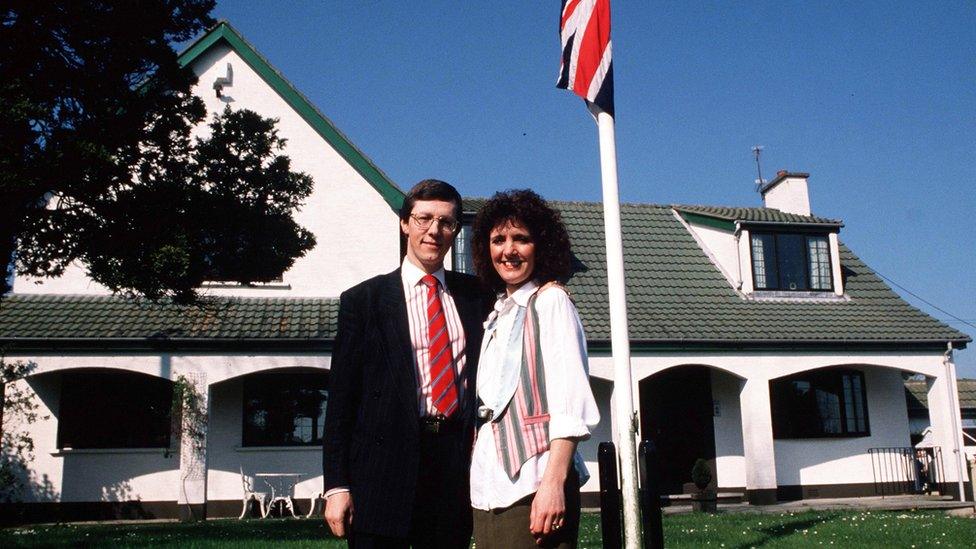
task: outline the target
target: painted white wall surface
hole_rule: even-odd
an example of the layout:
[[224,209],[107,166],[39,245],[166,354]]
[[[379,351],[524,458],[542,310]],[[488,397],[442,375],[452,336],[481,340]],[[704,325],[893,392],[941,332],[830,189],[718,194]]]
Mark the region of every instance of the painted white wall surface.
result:
[[871,457],[867,452],[867,448],[906,447],[911,446],[906,403],[904,397],[904,382],[898,370],[868,367],[858,369],[864,373],[867,396],[870,436],[849,438],[781,439],[775,441],[777,479],[780,485],[806,485],[860,483],[873,482]]
[[[693,223],[684,223],[706,255],[726,279],[732,288],[738,290],[740,286],[741,278],[739,270],[739,252],[733,232]],[[751,269],[750,262],[743,266]]]
[[590,383],[600,414],[600,422],[591,432],[589,439],[580,443],[578,449],[583,457],[590,475],[589,481],[580,488],[585,492],[599,492],[598,446],[602,442],[613,442],[611,394],[612,395],[613,385],[612,381],[596,378],[591,378]]
[[811,215],[811,210],[807,178],[789,175],[763,194],[764,203],[766,207],[778,209],[784,212],[802,215]]
[[[800,461],[796,471],[805,470],[802,482],[822,484],[872,481],[867,449],[872,447],[909,445],[909,431],[901,372],[921,373],[941,382],[930,390],[931,408],[943,409],[945,373],[942,354],[936,352],[892,353],[813,352],[795,351],[790,353],[752,352],[730,353],[636,353],[631,362],[634,379],[634,403],[639,406],[639,380],[670,368],[686,365],[703,365],[748,381],[758,387],[768,387],[769,380],[810,370],[839,366],[859,369],[865,372],[865,383],[869,392],[868,411],[873,437],[833,440],[773,442],[770,424],[768,435],[760,428],[753,433],[754,448],[764,459],[752,459],[748,451],[750,436],[743,436],[744,458],[738,461],[735,453],[737,446],[725,446],[733,435],[728,433],[716,436],[716,454],[731,457],[716,461],[720,486],[733,487],[733,480],[754,475],[757,479],[788,466],[792,454],[807,454],[820,452],[819,446],[826,441],[825,458],[836,459],[837,453],[857,447],[867,468],[860,467],[857,481],[853,481],[836,467],[816,468],[814,464]],[[741,425],[768,424],[769,396],[752,398],[744,389],[739,396]],[[947,459],[952,455],[951,412],[945,411],[932,415],[933,428],[942,434],[938,440]],[[591,376],[612,380],[613,368],[610,357],[598,356],[589,358]],[[713,397],[723,399],[723,411],[729,407],[724,403],[731,388],[729,384],[717,384],[713,374]],[[955,481],[958,475],[947,460],[947,480]],[[776,485],[793,484],[788,479],[776,478]],[[736,463],[743,463],[746,469],[737,471]],[[746,483],[748,488],[769,488],[769,486],[752,486]],[[780,447],[790,455],[780,456]]]
[[828,233],[829,250],[831,262],[831,267],[833,287],[835,295],[841,296],[844,295],[844,280],[842,275],[839,246],[839,237],[837,232]]
[[740,401],[743,380],[731,374],[713,369],[711,375],[713,404],[718,408],[718,415],[713,415],[716,459],[716,475],[719,488],[741,488],[746,486],[744,449],[742,433],[742,421]]
[[742,284],[740,291],[745,294],[751,294],[754,290],[752,259],[751,240],[750,231],[746,229],[741,229],[737,245],[738,251],[738,261],[740,266],[741,280]]
[[[890,354],[800,353],[725,353],[645,354],[633,357],[635,402],[638,404],[639,380],[666,369],[686,365],[711,366],[713,399],[720,403],[721,413],[714,420],[719,487],[772,488],[776,485],[862,483],[872,482],[868,447],[908,446],[909,429],[901,371],[926,374],[932,381],[928,398],[933,410],[941,410],[945,400],[945,370],[940,353]],[[35,361],[39,367],[28,383],[37,394],[43,418],[27,428],[37,444],[37,457],[32,465],[34,478],[47,487],[29,500],[98,501],[121,497],[146,501],[175,501],[179,484],[179,454],[155,450],[81,451],[62,452],[56,448],[59,383],[55,372],[79,368],[113,368],[173,379],[182,374],[198,374],[210,388],[211,415],[208,430],[208,468],[207,497],[211,500],[237,500],[241,494],[240,467],[249,475],[261,472],[293,472],[308,475],[296,486],[296,497],[309,497],[321,488],[321,449],[240,449],[242,423],[241,376],[260,371],[301,368],[329,369],[330,356],[303,354],[162,354],[135,356],[11,356]],[[865,372],[871,437],[844,439],[772,440],[769,411],[768,390],[748,392],[747,387],[768,388],[768,380],[812,369],[835,366],[853,367]],[[612,439],[612,363],[610,357],[590,356],[591,384],[603,417],[590,439],[579,446],[593,477],[583,490],[598,490],[596,453],[599,442]],[[932,426],[939,434],[938,444],[943,447],[948,481],[958,478],[950,464],[952,434],[946,431],[952,415],[947,412],[932,412]]]
[[[265,287],[206,288],[204,294],[264,297],[336,297],[345,289],[371,276],[393,270],[399,263],[398,217],[375,189],[357,172],[255,72],[230,48],[221,43],[199,57],[191,67],[200,79],[193,92],[202,98],[208,110],[208,122],[214,112],[222,112],[227,104],[233,109],[247,108],[264,116],[278,119],[278,134],[288,140],[284,152],[292,159],[292,169],[309,174],[315,182],[313,191],[295,217],[297,222],[317,236],[317,246],[284,273],[282,283],[273,283]],[[39,280],[23,277],[15,279],[15,292],[22,293],[105,295],[109,293],[107,289],[90,281],[81,265],[73,265],[60,278]],[[212,86],[215,79],[226,75],[228,62],[233,68],[233,84],[224,88],[222,98],[217,98]]]

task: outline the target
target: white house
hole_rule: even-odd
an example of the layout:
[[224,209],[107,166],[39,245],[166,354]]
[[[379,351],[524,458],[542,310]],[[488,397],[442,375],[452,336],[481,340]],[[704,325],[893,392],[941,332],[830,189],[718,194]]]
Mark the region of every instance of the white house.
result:
[[[275,283],[248,287],[214,284],[205,288],[217,304],[203,311],[125,302],[92,283],[78,267],[53,280],[17,279],[0,306],[0,342],[7,360],[32,360],[37,368],[22,384],[34,391],[44,419],[26,427],[4,417],[3,429],[26,428],[36,443],[36,457],[24,475],[31,488],[14,508],[24,518],[174,517],[185,511],[226,517],[241,513],[242,475],[252,482],[261,473],[295,473],[294,495],[307,499],[321,491],[321,436],[328,395],[328,374],[339,292],[364,278],[396,268],[401,256],[396,213],[404,194],[227,23],[220,23],[189,47],[180,59],[200,77],[196,92],[212,113],[229,105],[277,118],[294,168],[312,175],[316,187],[297,219],[317,236],[319,245]],[[810,214],[806,174],[783,173],[764,188],[765,207],[741,208],[631,204],[622,206],[635,401],[639,406],[641,436],[656,441],[666,465],[661,485],[670,493],[681,492],[696,457],[710,460],[721,491],[741,491],[754,504],[786,499],[874,494],[879,480],[872,469],[873,449],[910,447],[903,378],[908,373],[925,375],[931,427],[947,458],[943,490],[957,495],[966,473],[952,461],[961,445],[952,353],[972,339],[907,305],[838,239],[842,223]],[[612,439],[612,381],[601,206],[593,203],[557,202],[572,235],[577,270],[569,284],[581,312],[589,340],[591,383],[605,419],[581,450],[594,471],[597,442]],[[198,440],[175,428],[169,411],[175,380],[193,384],[209,410]],[[460,233],[452,262],[461,271],[469,266],[467,231]],[[359,242],[341,229],[351,221],[361,226]],[[468,220],[483,201],[473,198],[464,204]],[[595,477],[583,488],[592,503],[597,489]]]

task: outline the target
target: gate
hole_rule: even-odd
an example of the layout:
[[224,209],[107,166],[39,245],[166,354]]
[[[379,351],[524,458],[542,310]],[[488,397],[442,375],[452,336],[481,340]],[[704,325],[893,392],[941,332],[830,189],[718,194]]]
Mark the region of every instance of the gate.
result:
[[923,448],[905,447],[890,447],[870,448],[868,451],[871,458],[875,494],[883,497],[893,495],[942,493],[945,480],[943,459],[940,446]]

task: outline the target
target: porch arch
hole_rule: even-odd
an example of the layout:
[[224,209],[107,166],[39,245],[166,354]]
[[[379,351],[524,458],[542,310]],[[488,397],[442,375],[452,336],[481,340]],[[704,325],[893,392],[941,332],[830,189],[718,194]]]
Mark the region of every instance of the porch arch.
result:
[[653,441],[658,450],[662,467],[661,490],[667,494],[680,494],[690,490],[691,470],[696,460],[700,458],[707,462],[713,474],[712,487],[727,486],[741,487],[745,484],[741,474],[742,448],[742,435],[738,396],[743,380],[739,375],[725,368],[699,363],[674,364],[645,376],[638,383],[638,395],[641,439]]

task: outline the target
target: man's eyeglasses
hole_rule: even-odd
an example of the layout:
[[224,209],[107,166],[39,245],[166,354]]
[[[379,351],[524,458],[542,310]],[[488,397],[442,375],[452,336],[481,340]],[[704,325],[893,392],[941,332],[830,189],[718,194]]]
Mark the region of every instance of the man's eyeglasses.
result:
[[460,227],[460,223],[456,220],[450,217],[436,216],[425,214],[410,214],[410,217],[418,228],[422,230],[427,230],[435,220],[439,223],[439,226],[442,231],[450,232],[454,232]]

